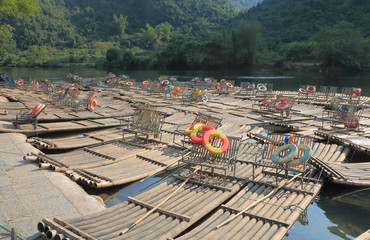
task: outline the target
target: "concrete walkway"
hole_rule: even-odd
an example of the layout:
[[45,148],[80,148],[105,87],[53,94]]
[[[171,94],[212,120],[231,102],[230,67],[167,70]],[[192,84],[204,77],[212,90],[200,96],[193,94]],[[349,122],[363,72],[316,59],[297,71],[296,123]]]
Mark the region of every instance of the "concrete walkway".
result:
[[[46,217],[50,218],[57,217],[64,219],[81,216],[105,209],[105,205],[100,198],[88,195],[82,188],[63,174],[51,171],[39,170],[37,166],[33,163],[23,160],[23,156],[27,153],[39,151],[29,144],[25,142],[26,138],[23,134],[0,134],[0,224],[10,228],[15,228],[16,232],[29,239],[34,239],[39,237],[37,230],[37,222]],[[0,239],[10,239],[8,233],[4,230],[0,228]]]

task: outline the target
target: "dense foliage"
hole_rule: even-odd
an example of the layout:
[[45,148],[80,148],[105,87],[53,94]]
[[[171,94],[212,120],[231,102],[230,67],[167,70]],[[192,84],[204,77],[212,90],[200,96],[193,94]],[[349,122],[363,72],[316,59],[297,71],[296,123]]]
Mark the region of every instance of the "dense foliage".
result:
[[43,66],[57,67],[75,64],[86,66],[98,66],[132,68],[234,68],[242,69],[261,64],[266,64],[289,68],[291,62],[301,62],[359,71],[369,64],[370,34],[370,2],[365,0],[224,0],[92,0],[88,1],[72,0],[0,0],[0,19],[3,24],[0,27],[0,64],[5,65]]

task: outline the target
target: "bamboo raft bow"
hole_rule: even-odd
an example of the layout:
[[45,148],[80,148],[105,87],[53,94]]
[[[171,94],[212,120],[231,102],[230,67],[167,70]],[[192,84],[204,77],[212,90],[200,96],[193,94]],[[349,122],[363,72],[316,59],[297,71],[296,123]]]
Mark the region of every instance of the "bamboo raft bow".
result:
[[293,180],[302,175],[302,173],[296,175],[284,184],[276,188],[264,197],[256,201],[245,208],[239,212],[239,213],[228,219],[227,219],[215,227],[218,229],[230,222],[234,220],[236,218],[241,215],[248,210],[269,197],[274,194],[282,188],[286,186],[293,181]]
[[191,178],[196,172],[200,170],[200,168],[198,168],[194,170],[179,187],[173,192],[168,196],[160,203],[155,207],[153,208],[143,216],[139,219],[137,220],[127,228],[123,229],[119,234],[120,236],[123,235],[129,231],[145,219],[152,213],[157,209],[163,205],[165,203],[179,191]]

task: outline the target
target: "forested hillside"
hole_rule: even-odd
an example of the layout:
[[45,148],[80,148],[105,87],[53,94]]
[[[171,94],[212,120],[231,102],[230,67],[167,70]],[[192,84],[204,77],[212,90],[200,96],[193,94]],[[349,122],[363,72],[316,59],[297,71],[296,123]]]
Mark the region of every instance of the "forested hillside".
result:
[[[242,69],[261,64],[286,67],[288,62],[304,62],[321,63],[327,66],[358,70],[370,64],[370,1],[364,0],[196,0],[93,0],[86,1],[76,0],[22,0],[31,4],[33,10],[30,18],[18,19],[0,5],[0,18],[3,25],[0,25],[0,65],[19,66],[61,67],[70,65],[133,68],[235,68]],[[38,4],[38,10],[34,7]]]

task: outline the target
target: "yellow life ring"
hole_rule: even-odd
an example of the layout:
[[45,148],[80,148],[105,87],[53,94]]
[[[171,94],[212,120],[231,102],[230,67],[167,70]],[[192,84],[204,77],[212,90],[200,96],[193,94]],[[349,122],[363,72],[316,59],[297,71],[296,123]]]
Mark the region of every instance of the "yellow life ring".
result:
[[190,134],[190,139],[195,143],[202,143],[202,137],[198,137],[197,135],[199,131],[208,131],[216,129],[213,126],[200,124],[196,124],[194,127],[193,131]]
[[[229,140],[226,135],[221,132],[222,131],[214,130],[210,130],[206,132],[205,133],[202,138],[202,143],[205,148],[210,152],[214,154],[221,154],[227,151],[227,150],[229,146]],[[220,141],[222,142],[221,147],[216,147],[212,146],[208,141],[214,137],[217,137],[222,140]]]

